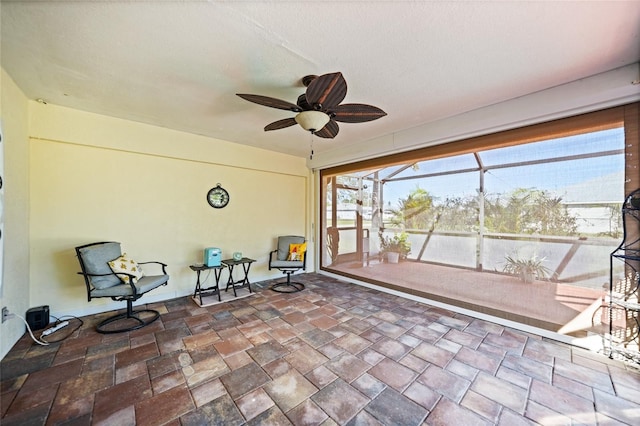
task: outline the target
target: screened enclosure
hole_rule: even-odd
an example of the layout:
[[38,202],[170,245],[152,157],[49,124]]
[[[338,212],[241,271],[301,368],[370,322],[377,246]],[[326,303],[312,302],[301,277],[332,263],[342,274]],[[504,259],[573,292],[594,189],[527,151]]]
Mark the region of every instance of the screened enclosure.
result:
[[620,207],[627,193],[638,187],[638,104],[626,106],[486,136],[455,142],[321,171],[321,213],[322,227],[321,268],[327,271],[480,312],[574,336],[601,333],[608,316],[603,307],[609,283],[609,255],[619,243],[622,233]]

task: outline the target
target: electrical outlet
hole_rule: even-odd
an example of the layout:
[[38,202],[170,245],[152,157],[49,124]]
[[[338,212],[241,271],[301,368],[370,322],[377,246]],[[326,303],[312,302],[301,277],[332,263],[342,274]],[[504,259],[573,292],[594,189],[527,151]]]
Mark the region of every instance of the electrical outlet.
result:
[[9,311],[7,307],[3,307],[2,310],[2,323],[3,323],[8,319],[12,317],[13,315],[9,313]]

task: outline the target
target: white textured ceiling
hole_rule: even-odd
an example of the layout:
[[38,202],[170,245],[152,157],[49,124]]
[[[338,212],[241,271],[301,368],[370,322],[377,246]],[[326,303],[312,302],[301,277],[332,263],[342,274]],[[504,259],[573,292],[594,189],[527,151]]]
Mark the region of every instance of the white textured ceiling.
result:
[[298,126],[270,132],[261,130],[271,121],[294,116],[291,112],[265,107],[239,99],[234,93],[254,93],[294,102],[305,89],[299,81],[303,75],[341,71],[349,85],[345,103],[368,103],[384,109],[388,115],[371,123],[341,123],[337,138],[315,140],[316,153],[363,141],[635,63],[640,57],[640,1],[362,1],[91,1],[1,1],[1,64],[30,99],[42,98],[49,103],[161,126],[300,156],[308,156],[309,136]]

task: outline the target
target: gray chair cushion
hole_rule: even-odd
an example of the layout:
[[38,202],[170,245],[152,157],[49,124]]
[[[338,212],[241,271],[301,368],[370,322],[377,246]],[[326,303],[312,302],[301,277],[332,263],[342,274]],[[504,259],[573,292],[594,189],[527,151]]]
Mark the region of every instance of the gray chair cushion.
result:
[[122,281],[111,270],[107,262],[117,258],[121,255],[121,250],[120,243],[114,242],[107,243],[81,248],[79,251],[81,257],[87,274],[112,274],[104,276],[90,276],[89,280],[92,286],[97,289],[105,289],[122,284]]
[[284,261],[276,260],[271,262],[271,267],[274,268],[281,269],[290,268],[295,269],[299,269],[304,267],[304,265],[303,261]]
[[[305,238],[301,236],[282,236],[278,238],[277,255],[277,261],[287,261],[289,253],[289,248],[290,244],[301,244],[305,242]],[[302,268],[302,262],[296,262],[294,263],[299,263]],[[271,267],[275,267],[273,262]],[[289,262],[290,264],[295,262]]]
[[[108,287],[109,288],[96,289],[91,292],[92,297],[113,297],[134,295],[133,294],[130,284],[125,284],[119,281],[119,285]],[[139,279],[135,285],[138,294],[142,294],[168,282],[169,278],[169,275],[159,275],[155,276],[145,276]]]

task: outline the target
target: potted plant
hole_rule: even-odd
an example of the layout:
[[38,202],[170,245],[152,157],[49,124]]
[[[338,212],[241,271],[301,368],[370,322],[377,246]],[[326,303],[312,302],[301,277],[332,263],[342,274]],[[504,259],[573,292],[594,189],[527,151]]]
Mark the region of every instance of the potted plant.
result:
[[505,256],[506,263],[503,269],[504,272],[514,275],[519,276],[522,281],[526,283],[531,283],[537,279],[545,279],[549,276],[550,270],[543,265],[547,258],[539,258],[535,255],[528,259],[515,258],[510,256]]
[[408,234],[405,232],[397,233],[392,236],[384,236],[381,231],[379,234],[380,240],[380,247],[381,253],[385,254],[387,259],[391,263],[397,263],[399,259],[406,259],[411,250],[411,244],[408,240]]

